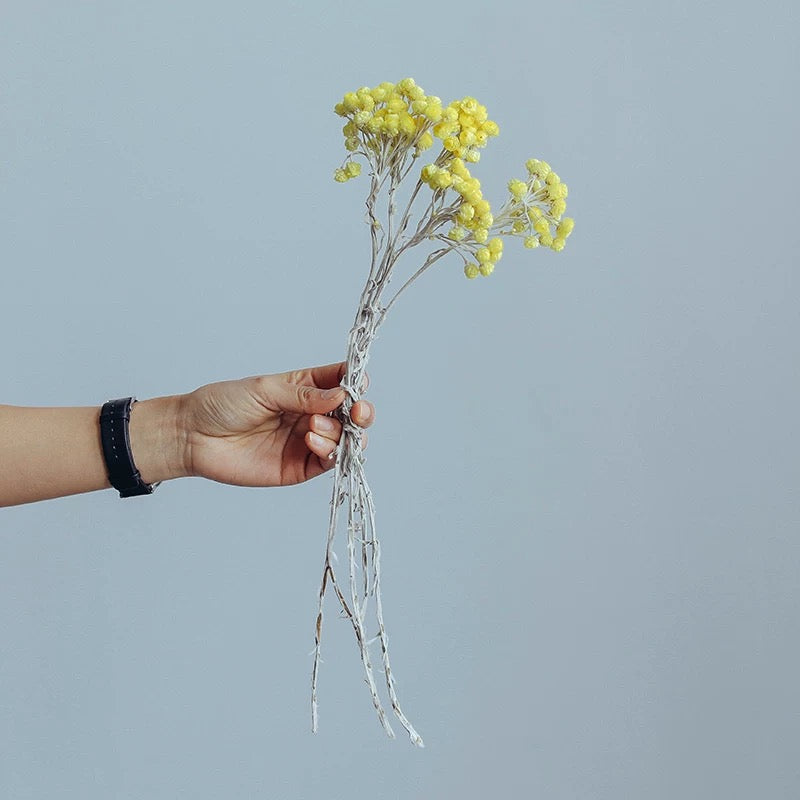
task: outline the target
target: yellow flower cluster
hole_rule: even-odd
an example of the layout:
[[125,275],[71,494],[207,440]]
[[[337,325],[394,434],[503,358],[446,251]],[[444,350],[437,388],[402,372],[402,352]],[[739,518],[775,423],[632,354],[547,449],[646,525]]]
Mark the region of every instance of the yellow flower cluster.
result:
[[[405,78],[396,84],[385,82],[373,88],[364,86],[353,92],[346,93],[341,101],[334,106],[335,112],[348,120],[342,129],[345,139],[345,148],[351,153],[360,152],[369,158],[369,153],[382,153],[386,156],[391,149],[401,154],[414,147],[415,155],[431,147],[433,143],[431,128],[444,117],[440,97],[426,95],[423,89],[411,78]],[[334,175],[335,180],[342,182],[356,176],[347,172],[347,163],[341,170],[337,170]]]
[[499,238],[489,238],[491,233],[522,236],[526,248],[544,246],[561,251],[574,226],[572,218],[564,218],[568,188],[546,162],[532,159],[526,162],[528,180],[512,179],[508,185],[510,197],[495,219],[489,202],[483,197],[480,181],[471,175],[467,165],[478,162],[481,148],[499,132],[498,124],[488,118],[487,109],[472,97],[465,97],[444,107],[439,97],[427,95],[410,77],[395,84],[382,83],[372,88],[366,87],[347,93],[335,107],[336,113],[347,119],[343,131],[348,158],[333,174],[336,181],[345,182],[361,174],[361,164],[352,160],[355,153],[364,156],[376,174],[404,163],[406,156],[413,152],[414,158],[432,146],[435,137],[441,140],[442,148],[434,162],[422,167],[420,179],[434,191],[434,199],[451,189],[459,197],[442,212],[438,222],[453,224],[447,235],[455,250],[465,258],[464,272],[468,278],[490,275],[502,255],[503,241]]
[[465,277],[473,279],[480,275],[487,277],[493,273],[495,264],[499,261],[502,256],[503,250],[503,242],[501,238],[494,238],[489,240],[485,247],[480,247],[476,249],[474,253],[477,263],[466,262],[464,268]]
[[441,120],[433,128],[433,134],[442,140],[444,150],[453,157],[461,158],[470,163],[476,163],[480,158],[479,148],[484,147],[489,138],[499,135],[499,126],[493,121],[488,119],[487,109],[472,97],[466,97],[461,100],[450,103],[443,112]]
[[509,233],[523,236],[525,248],[534,248],[540,245],[548,247],[557,252],[563,250],[566,239],[574,229],[574,220],[570,218],[562,218],[566,208],[567,186],[546,162],[531,158],[525,163],[529,176],[527,181],[512,179],[507,186],[511,196],[506,217],[502,223],[510,223]]

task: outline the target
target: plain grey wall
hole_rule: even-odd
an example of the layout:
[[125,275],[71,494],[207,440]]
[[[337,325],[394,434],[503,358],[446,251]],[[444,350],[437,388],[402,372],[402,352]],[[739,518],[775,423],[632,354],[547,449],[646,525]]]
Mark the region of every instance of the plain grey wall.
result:
[[425,751],[384,737],[368,699],[349,623],[328,614],[320,689],[320,733],[309,733],[310,652],[330,489],[329,477],[287,490],[249,490],[190,479],[162,485],[153,497],[122,501],[110,491],[2,510],[0,520],[0,798],[485,798],[797,798],[800,794],[798,395],[798,5],[792,2],[428,3],[1,2],[0,6],[0,402],[24,405],[94,405],[130,393],[142,398],[190,390],[204,383],[339,360],[367,266],[362,181],[339,186],[330,179],[343,154],[335,103],[345,91],[409,75],[444,100],[475,94],[502,128],[475,171],[496,201],[528,156],[546,158],[568,183],[576,231],[561,255],[510,247],[491,280],[465,281],[456,260],[441,262],[394,310],[372,352],[370,397],[379,411],[368,453],[384,554],[384,604],[402,703],[427,742]]

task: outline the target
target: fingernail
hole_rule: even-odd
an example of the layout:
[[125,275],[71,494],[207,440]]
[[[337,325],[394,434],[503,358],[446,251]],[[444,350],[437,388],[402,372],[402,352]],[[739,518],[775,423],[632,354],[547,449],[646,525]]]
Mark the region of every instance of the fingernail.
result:
[[334,430],[334,424],[331,418],[323,415],[316,415],[315,420],[315,426],[320,430],[330,432]]
[[335,387],[333,388],[327,389],[321,392],[321,397],[327,400],[332,399],[340,394],[338,393],[342,392],[341,387]]
[[312,443],[317,447],[321,447],[325,446],[326,441],[324,438],[313,432],[310,432],[310,438]]

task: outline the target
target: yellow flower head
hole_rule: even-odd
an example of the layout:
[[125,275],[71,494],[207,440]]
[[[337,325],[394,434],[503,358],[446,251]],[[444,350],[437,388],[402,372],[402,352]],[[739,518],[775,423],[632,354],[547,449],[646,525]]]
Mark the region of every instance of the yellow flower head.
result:
[[512,179],[508,185],[509,190],[514,199],[520,200],[528,193],[528,185],[523,181],[515,179]]

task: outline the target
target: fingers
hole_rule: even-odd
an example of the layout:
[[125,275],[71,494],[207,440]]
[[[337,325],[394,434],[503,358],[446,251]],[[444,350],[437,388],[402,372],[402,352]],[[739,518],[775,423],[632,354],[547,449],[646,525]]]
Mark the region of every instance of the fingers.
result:
[[[331,364],[310,368],[299,372],[300,379],[298,382],[304,382],[304,379],[308,379],[313,385],[319,388],[329,388],[338,386],[345,374],[346,368],[346,362],[338,362]],[[369,386],[369,376],[365,374],[362,387],[360,392],[366,392]]]
[[336,442],[322,436],[311,431],[306,433],[305,440],[310,451],[317,455],[324,466],[333,466],[336,447]]
[[354,404],[351,410],[351,417],[354,423],[359,426],[365,428],[369,426],[374,422],[375,414],[374,406],[371,402],[364,400],[360,400]]
[[[305,436],[306,443],[310,450],[318,456],[326,467],[334,465],[335,450],[342,435],[342,425],[339,420],[325,415],[313,414],[309,422],[309,430]],[[363,428],[369,427],[374,421],[375,415],[374,406],[368,401],[360,401],[352,407],[351,416],[355,424]],[[361,443],[362,449],[366,449],[368,442],[368,436],[363,433]]]

